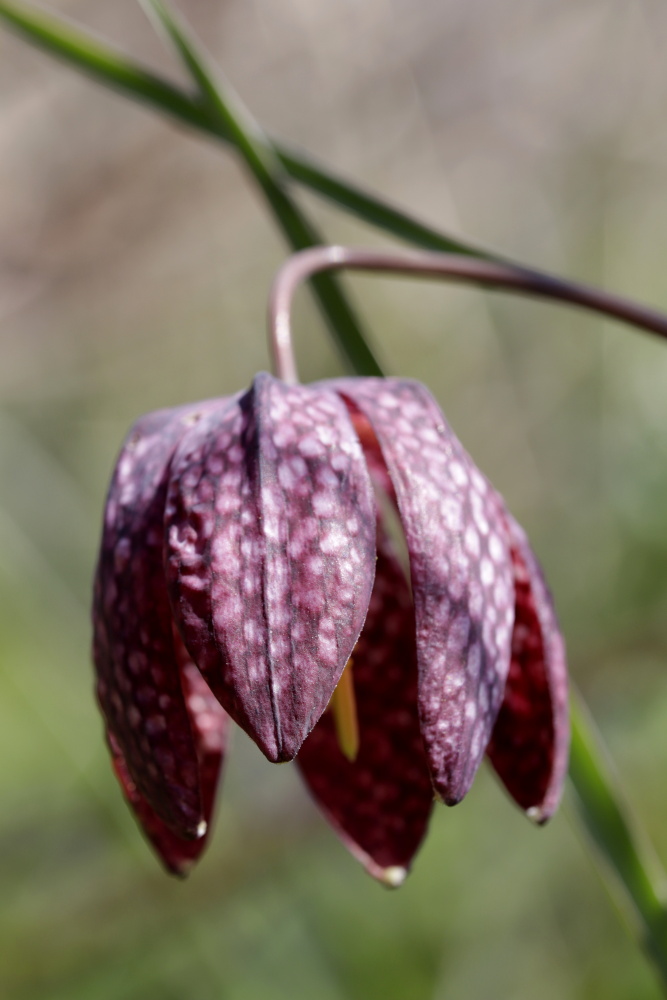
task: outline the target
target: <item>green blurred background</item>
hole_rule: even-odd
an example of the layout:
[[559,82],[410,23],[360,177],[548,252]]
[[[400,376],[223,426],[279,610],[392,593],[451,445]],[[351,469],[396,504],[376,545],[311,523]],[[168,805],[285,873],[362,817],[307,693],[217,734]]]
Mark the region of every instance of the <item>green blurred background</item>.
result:
[[[430,834],[405,887],[393,894],[372,883],[341,847],[308,800],[293,767],[272,768],[237,731],[211,848],[186,884],[163,875],[134,825],[112,776],[92,695],[89,594],[104,495],[117,448],[131,420],[146,410],[237,390],[267,363],[263,317],[270,279],[285,252],[253,191],[229,154],[96,87],[2,32],[0,47],[0,997],[12,1000],[302,1000],[539,1000],[657,998],[658,988],[609,900],[566,809],[544,830],[535,830],[510,804],[486,769],[462,806],[436,810]],[[477,0],[183,0],[181,6],[264,125],[427,220],[537,265],[614,289],[666,309],[667,162],[665,8],[660,0]],[[667,684],[667,345],[572,311],[444,287],[355,276],[348,285],[388,369],[427,381],[465,444],[525,525],[547,569],[568,641],[571,667],[611,748],[630,800],[644,819],[658,853],[667,860]],[[133,0],[61,0],[53,5],[179,78]],[[299,360],[306,381],[337,373],[340,366],[304,293],[297,310]],[[303,196],[332,241],[378,242],[378,235]]]

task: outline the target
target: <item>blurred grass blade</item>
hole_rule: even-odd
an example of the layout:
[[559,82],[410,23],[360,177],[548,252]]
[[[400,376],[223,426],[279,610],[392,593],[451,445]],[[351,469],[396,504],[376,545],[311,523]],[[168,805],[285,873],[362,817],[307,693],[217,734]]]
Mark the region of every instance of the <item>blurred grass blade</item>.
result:
[[[25,38],[101,83],[154,108],[179,122],[228,143],[230,138],[222,120],[197,96],[190,94],[139,65],[111,46],[76,27],[63,18],[11,0],[0,0],[0,18]],[[433,229],[368,192],[339,178],[304,154],[264,136],[264,142],[270,142],[275,156],[290,177],[366,222],[416,246],[503,261],[505,258]]]
[[[155,17],[170,39],[199,90],[203,103],[219,121],[267,199],[276,220],[293,249],[299,250],[326,242],[292,199],[287,188],[284,172],[271,144],[228,83],[209,67],[194,38],[161,0],[146,0],[142,5]],[[375,375],[381,374],[381,369],[361,330],[359,322],[335,278],[328,273],[313,278],[311,283],[329,329],[344,358],[354,368],[361,367]]]
[[72,25],[62,17],[53,15],[37,9],[0,0],[0,17],[18,33],[39,47],[51,53],[102,83],[197,127],[204,128],[202,114],[191,97],[149,71],[137,65],[113,47]]
[[436,230],[349,181],[339,178],[325,167],[316,163],[312,158],[300,152],[296,153],[288,147],[277,142],[273,145],[286,172],[295,180],[367,223],[413,245],[424,249],[458,254],[503,263],[511,263],[508,258]]
[[643,832],[639,827],[620,790],[618,779],[604,749],[601,738],[581,696],[575,691],[572,698],[572,739],[569,776],[576,811],[604,867],[601,873],[617,901],[643,946],[655,962],[665,987],[667,987],[667,910],[664,899],[665,878]]
[[293,243],[308,239],[311,246],[314,228],[306,219],[286,192],[284,172],[269,142],[227,81],[222,80],[220,72],[209,67],[205,57],[185,27],[161,0],[140,0],[142,6],[170,40],[191,76],[198,89],[202,103],[214,116],[218,117],[229,140],[238,151],[268,199],[280,223]]

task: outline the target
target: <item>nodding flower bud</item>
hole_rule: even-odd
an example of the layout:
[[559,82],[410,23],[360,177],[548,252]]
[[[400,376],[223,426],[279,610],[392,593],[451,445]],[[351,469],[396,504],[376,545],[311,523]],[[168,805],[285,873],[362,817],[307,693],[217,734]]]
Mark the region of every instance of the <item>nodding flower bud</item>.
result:
[[[298,758],[302,774],[327,818],[371,873],[389,885],[400,884],[425,833],[434,796],[452,805],[466,795],[485,752],[515,801],[539,822],[549,818],[559,800],[567,764],[568,728],[565,655],[551,598],[526,537],[461,445],[424,385],[394,378],[350,378],[303,386],[260,373],[245,394],[147,415],[132,428],[119,457],[107,501],[93,612],[98,692],[117,772],[130,802],[167,868],[184,873],[203,848],[231,718],[273,762]],[[335,713],[326,711],[350,658],[347,699],[354,713],[353,747],[341,748]],[[389,512],[403,531],[409,568],[398,559],[388,528]]]
[[[269,339],[278,378],[260,372],[246,393],[146,415],[133,426],[119,457],[107,500],[94,603],[94,652],[100,700],[118,778],[147,836],[170,871],[183,874],[203,851],[231,720],[244,729],[271,762],[296,759],[314,797],[344,842],[370,873],[391,887],[401,884],[425,833],[435,797],[453,806],[466,795],[485,752],[514,800],[538,823],[547,820],[558,804],[566,771],[569,737],[565,652],[551,597],[525,535],[460,443],[426,388],[415,381],[367,376],[299,385],[290,332],[290,300],[300,280],[321,269],[346,266],[451,277],[521,288],[531,276],[510,267],[440,255],[321,246],[290,257],[279,273],[270,296]],[[600,308],[600,294],[550,283],[537,293]]]

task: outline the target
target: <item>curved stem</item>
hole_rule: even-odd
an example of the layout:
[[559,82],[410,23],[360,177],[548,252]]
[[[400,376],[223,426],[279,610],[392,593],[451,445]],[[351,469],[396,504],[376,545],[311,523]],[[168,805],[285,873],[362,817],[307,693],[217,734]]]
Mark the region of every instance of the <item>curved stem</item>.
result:
[[299,284],[314,274],[329,269],[349,269],[414,275],[470,283],[529,295],[575,305],[639,327],[667,339],[667,315],[609,293],[580,284],[550,277],[513,265],[443,253],[386,249],[321,246],[293,254],[280,269],[274,281],[269,298],[269,343],[276,374],[286,382],[299,381],[292,345],[291,328],[291,303]]

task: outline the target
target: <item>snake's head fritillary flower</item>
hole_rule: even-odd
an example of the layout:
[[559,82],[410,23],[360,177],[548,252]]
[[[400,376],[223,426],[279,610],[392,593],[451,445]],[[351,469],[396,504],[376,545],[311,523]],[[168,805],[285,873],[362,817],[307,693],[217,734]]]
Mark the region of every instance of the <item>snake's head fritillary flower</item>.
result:
[[[261,373],[245,394],[147,415],[132,428],[119,457],[107,501],[93,608],[98,692],[117,774],[145,832],[170,870],[184,873],[204,847],[231,719],[244,729],[272,762],[298,758],[303,776],[326,816],[371,873],[391,886],[401,883],[426,830],[434,796],[452,805],[466,794],[485,752],[515,801],[539,822],[548,818],[558,803],[566,765],[568,734],[564,649],[549,592],[525,536],[456,438],[426,388],[414,381],[367,378],[336,380],[310,386],[292,385]],[[401,525],[409,566],[402,564],[388,528],[393,519]],[[354,730],[347,746],[339,724],[345,717]]]

